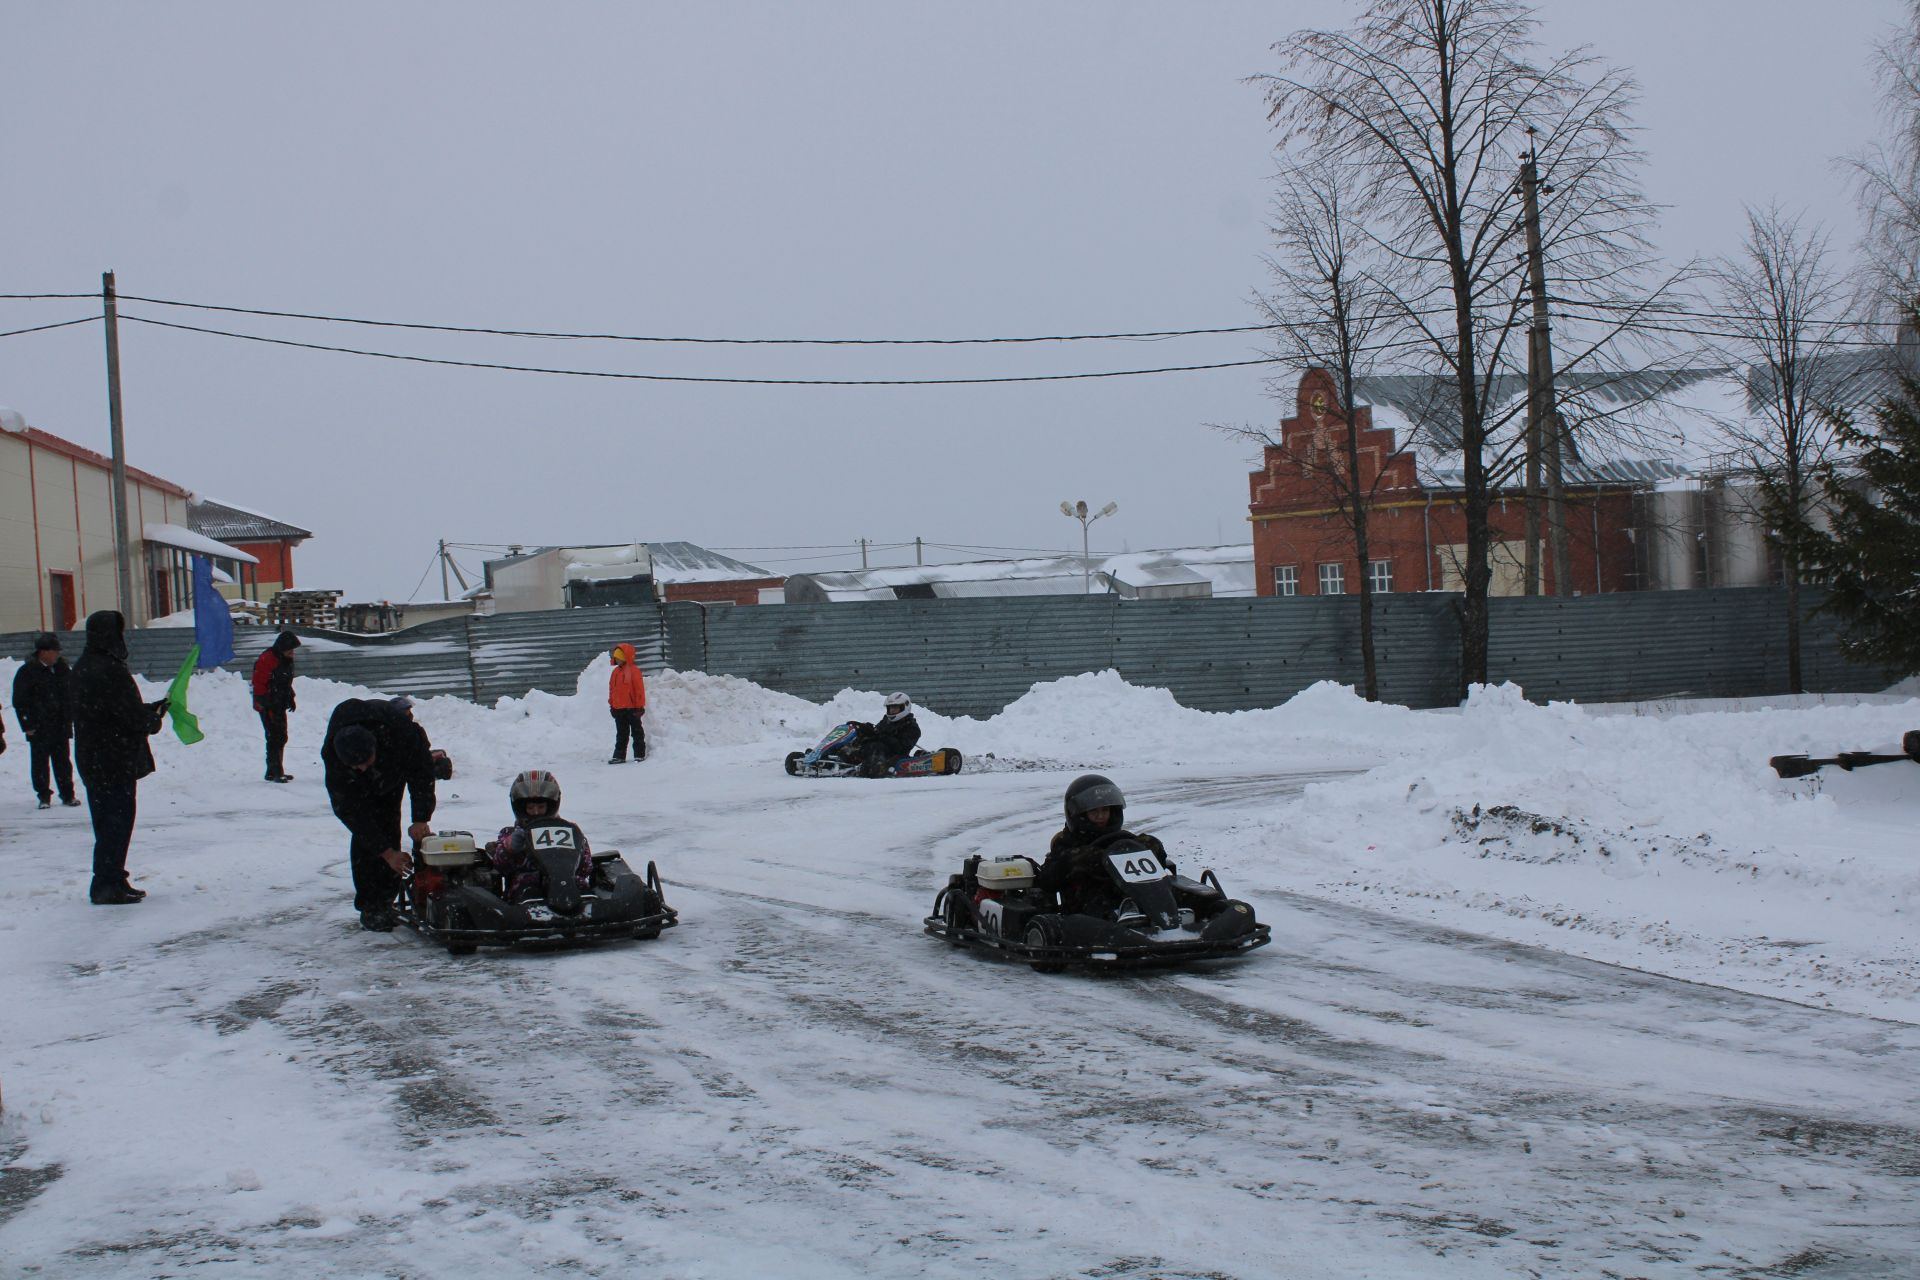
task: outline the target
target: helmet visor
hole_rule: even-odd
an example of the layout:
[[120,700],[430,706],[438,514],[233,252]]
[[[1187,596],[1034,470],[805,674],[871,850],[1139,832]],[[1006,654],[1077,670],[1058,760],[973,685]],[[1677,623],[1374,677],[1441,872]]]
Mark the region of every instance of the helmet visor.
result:
[[1121,789],[1113,782],[1102,782],[1076,793],[1068,804],[1069,811],[1076,816],[1082,815],[1093,809],[1106,808],[1123,808],[1125,803]]

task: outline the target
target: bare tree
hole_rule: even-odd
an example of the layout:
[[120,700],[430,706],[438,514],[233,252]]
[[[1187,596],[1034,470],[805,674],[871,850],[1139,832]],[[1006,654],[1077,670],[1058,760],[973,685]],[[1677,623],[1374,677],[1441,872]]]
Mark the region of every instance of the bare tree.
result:
[[1726,355],[1745,370],[1752,414],[1720,423],[1727,445],[1726,470],[1753,483],[1760,497],[1759,508],[1778,542],[1786,596],[1789,691],[1802,692],[1800,588],[1819,469],[1828,462],[1836,444],[1835,412],[1844,408],[1857,365],[1827,350],[1847,300],[1846,282],[1831,264],[1826,233],[1774,208],[1747,210],[1747,236],[1739,253],[1715,264],[1712,274],[1724,315]]
[[[1387,477],[1390,458],[1411,446],[1412,440],[1396,440],[1394,453],[1375,459],[1371,475],[1364,469],[1356,407],[1358,379],[1389,341],[1399,310],[1392,285],[1378,273],[1389,263],[1366,234],[1356,191],[1356,175],[1338,162],[1308,159],[1283,174],[1271,226],[1276,251],[1266,259],[1274,288],[1255,297],[1277,338],[1276,358],[1296,376],[1314,368],[1326,369],[1335,381],[1344,429],[1338,447],[1324,447],[1314,438],[1304,447],[1275,434],[1251,428],[1225,428],[1231,434],[1252,438],[1282,454],[1338,514],[1350,533],[1359,569],[1359,627],[1365,698],[1379,700],[1368,518],[1375,495]],[[1295,384],[1284,379],[1270,388],[1277,398],[1291,393]]]
[[1889,320],[1909,320],[1914,300],[1920,297],[1920,0],[1907,0],[1901,25],[1875,48],[1875,67],[1887,137],[1849,160],[1865,217],[1863,241],[1865,301]]
[[1397,317],[1416,339],[1404,364],[1446,380],[1462,460],[1466,550],[1462,656],[1465,682],[1483,682],[1487,676],[1490,515],[1499,482],[1518,467],[1526,433],[1513,431],[1526,399],[1501,393],[1525,367],[1527,338],[1518,157],[1530,148],[1554,193],[1541,212],[1551,294],[1580,340],[1560,369],[1575,371],[1615,344],[1658,290],[1641,287],[1653,261],[1645,235],[1653,213],[1633,179],[1641,157],[1631,144],[1632,80],[1579,51],[1536,62],[1534,12],[1518,0],[1372,0],[1350,29],[1302,32],[1276,47],[1287,69],[1261,79],[1287,156],[1324,158],[1358,172],[1368,239],[1395,262]]

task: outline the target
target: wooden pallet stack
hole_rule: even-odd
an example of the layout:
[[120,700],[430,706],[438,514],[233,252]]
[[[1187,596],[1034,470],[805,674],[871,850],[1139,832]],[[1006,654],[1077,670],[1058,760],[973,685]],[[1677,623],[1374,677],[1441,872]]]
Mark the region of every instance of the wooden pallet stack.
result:
[[275,593],[268,607],[268,624],[280,627],[302,627],[333,630],[339,626],[337,603],[343,592],[339,590],[282,590]]

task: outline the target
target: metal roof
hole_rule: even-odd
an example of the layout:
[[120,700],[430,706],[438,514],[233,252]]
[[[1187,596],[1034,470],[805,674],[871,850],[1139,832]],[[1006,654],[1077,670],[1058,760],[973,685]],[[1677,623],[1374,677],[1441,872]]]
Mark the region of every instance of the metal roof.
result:
[[681,583],[754,579],[778,579],[782,575],[686,541],[667,541],[645,543],[652,556],[655,580],[664,583]]
[[300,541],[312,536],[310,531],[249,510],[205,498],[195,497],[188,504],[189,527],[195,532],[220,541],[260,541],[277,540]]
[[1253,596],[1252,550],[1249,543],[1220,546],[1095,555],[1085,560],[1075,555],[873,568],[862,570],[792,575],[788,580],[788,603],[1003,596],[1076,595],[1109,591],[1105,579],[1134,587],[1176,583],[1208,583],[1212,596]]

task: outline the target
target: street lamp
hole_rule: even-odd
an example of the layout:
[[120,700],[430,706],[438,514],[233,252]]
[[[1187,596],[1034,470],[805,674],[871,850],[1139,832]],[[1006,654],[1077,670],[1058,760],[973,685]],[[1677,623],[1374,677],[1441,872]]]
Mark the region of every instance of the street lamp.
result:
[[1076,502],[1062,501],[1060,508],[1063,514],[1081,523],[1083,535],[1083,593],[1090,594],[1090,563],[1088,527],[1097,520],[1115,513],[1118,509],[1117,502],[1109,502],[1097,512],[1089,513],[1088,504],[1084,500]]

